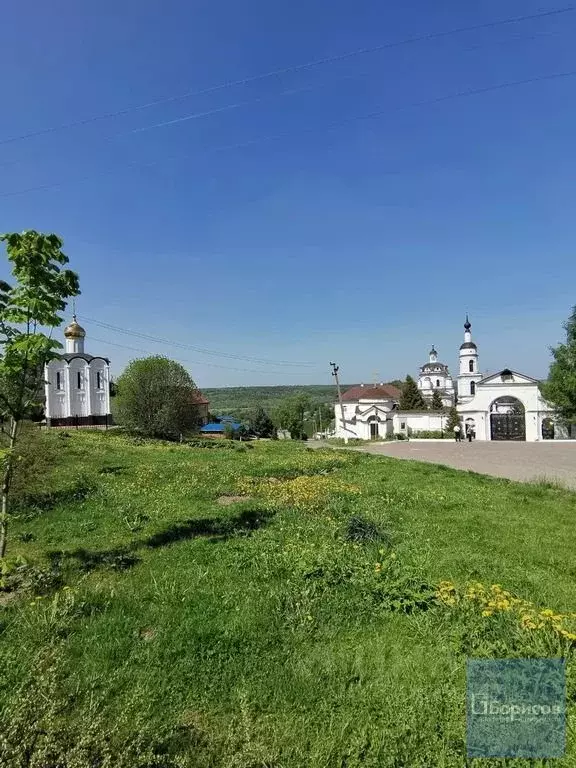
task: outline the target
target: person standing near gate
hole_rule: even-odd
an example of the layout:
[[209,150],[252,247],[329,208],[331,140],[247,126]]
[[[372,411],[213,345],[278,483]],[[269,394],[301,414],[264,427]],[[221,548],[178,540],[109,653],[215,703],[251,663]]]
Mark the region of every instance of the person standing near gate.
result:
[[460,443],[461,439],[461,429],[460,424],[456,424],[453,429],[454,429],[455,441]]
[[466,435],[468,442],[472,442],[473,436],[473,431],[472,426],[468,424],[466,427]]

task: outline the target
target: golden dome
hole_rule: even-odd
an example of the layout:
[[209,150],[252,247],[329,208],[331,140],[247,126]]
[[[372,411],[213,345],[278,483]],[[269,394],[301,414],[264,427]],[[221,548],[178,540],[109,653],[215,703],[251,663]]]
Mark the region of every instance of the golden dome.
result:
[[65,328],[64,333],[65,338],[84,338],[86,335],[85,329],[80,326],[77,321],[76,315],[74,315],[71,323]]

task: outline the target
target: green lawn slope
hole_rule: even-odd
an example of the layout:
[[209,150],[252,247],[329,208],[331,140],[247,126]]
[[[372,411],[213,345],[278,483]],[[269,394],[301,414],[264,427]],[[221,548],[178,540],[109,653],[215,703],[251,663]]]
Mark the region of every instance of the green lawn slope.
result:
[[[543,485],[524,485],[435,466],[328,449],[316,451],[288,442],[261,442],[249,447],[226,442],[212,449],[146,442],[115,434],[45,434],[38,450],[52,456],[48,467],[22,489],[9,547],[12,565],[0,596],[0,765],[10,768],[182,767],[253,768],[459,767],[465,765],[465,663],[467,657],[564,656],[568,658],[569,752],[557,765],[575,766],[574,720],[576,693],[569,619],[537,619],[543,608],[562,616],[576,610],[576,494]],[[523,603],[510,610],[502,599],[493,610],[467,592],[476,582],[493,595],[492,584]]]

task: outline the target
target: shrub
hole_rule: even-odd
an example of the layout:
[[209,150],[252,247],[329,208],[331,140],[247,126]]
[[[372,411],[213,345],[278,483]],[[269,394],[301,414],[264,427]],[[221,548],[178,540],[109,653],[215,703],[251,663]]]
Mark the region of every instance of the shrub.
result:
[[440,430],[423,430],[419,431],[414,431],[410,436],[414,438],[429,439],[447,439],[451,437],[451,436],[448,432]]
[[161,356],[156,356],[132,361],[118,380],[118,393],[116,397],[118,420],[126,427],[148,437],[174,440],[196,428],[199,422],[198,409],[196,404],[197,388],[189,374],[181,364]]
[[391,546],[391,536],[389,532],[382,529],[378,524],[359,515],[354,515],[347,521],[346,532],[346,539],[357,543],[378,542],[384,542],[387,546]]

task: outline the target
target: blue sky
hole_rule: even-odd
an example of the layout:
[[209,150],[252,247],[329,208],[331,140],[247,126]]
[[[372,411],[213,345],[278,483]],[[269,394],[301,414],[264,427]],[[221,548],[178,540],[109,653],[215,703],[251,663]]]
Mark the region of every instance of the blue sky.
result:
[[[546,375],[550,346],[562,338],[562,324],[576,300],[575,195],[576,76],[552,79],[425,104],[446,95],[576,70],[576,11],[403,45],[235,85],[0,145],[0,230],[34,229],[59,232],[83,287],[77,310],[88,331],[87,351],[110,356],[116,374],[142,350],[182,360],[201,387],[330,382],[329,360],[338,361],[345,382],[403,377],[424,361],[433,342],[454,373],[465,311],[469,311],[483,371],[509,366],[535,376]],[[23,0],[3,8],[1,141],[49,128],[385,43],[564,7],[532,0],[461,2],[302,2],[145,0],[89,4],[58,0],[48,4]],[[178,347],[139,338],[95,324],[92,320],[176,342]],[[193,115],[197,117],[155,128],[151,126]],[[379,118],[352,119],[384,110]]]

